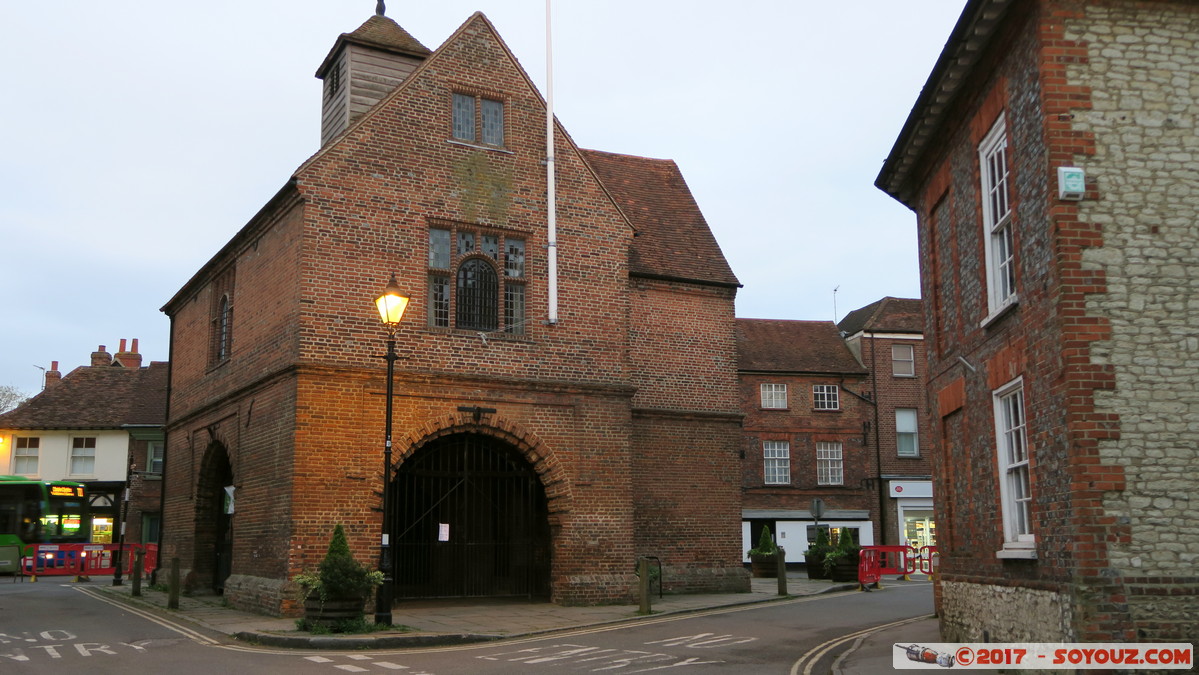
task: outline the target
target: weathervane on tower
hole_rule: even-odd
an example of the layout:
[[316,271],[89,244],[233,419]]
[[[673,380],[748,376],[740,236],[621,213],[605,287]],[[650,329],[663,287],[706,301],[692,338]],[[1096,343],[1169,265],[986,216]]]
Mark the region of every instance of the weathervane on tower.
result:
[[376,16],[385,16],[385,0],[377,0],[376,9]]

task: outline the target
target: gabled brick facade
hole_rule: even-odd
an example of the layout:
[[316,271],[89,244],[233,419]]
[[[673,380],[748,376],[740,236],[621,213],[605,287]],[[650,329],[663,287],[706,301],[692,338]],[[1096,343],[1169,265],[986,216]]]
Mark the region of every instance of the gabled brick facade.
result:
[[[1199,5],[1190,1],[1075,0],[970,0],[876,184],[914,210],[918,218],[929,366],[941,569],[939,600],[943,636],[950,641],[1190,641],[1199,633],[1199,532],[1199,495],[1190,477],[1199,458],[1196,331],[1199,327],[1196,247],[1199,193],[1191,150],[1199,145],[1193,120],[1199,115]],[[1081,200],[1059,197],[1058,168],[1075,166],[1087,172]]]
[[[804,562],[811,526],[854,529],[861,544],[875,543],[878,503],[868,485],[875,473],[867,441],[872,407],[866,397],[866,372],[849,351],[833,322],[781,320],[737,319],[737,330],[741,405],[745,414],[742,444],[742,556],[757,544],[762,527],[769,527],[778,544],[785,549],[787,562]],[[824,501],[824,514],[817,520],[811,510],[814,498]],[[829,403],[830,389],[837,402]],[[831,452],[839,461],[829,460]]]
[[928,372],[925,342],[923,336],[923,308],[920,300],[887,297],[850,313],[837,324],[847,344],[868,373],[863,392],[871,399],[869,446],[874,473],[872,484],[881,514],[879,544],[921,547],[935,545],[935,520],[932,516],[933,499],[931,474],[932,434],[928,424],[926,382]]
[[[477,13],[428,56],[405,40],[404,59],[416,58],[416,66],[370,110],[350,118],[257,215],[163,307],[172,320],[173,360],[164,559],[178,555],[193,588],[220,588],[234,605],[279,614],[296,610],[290,578],[317,565],[335,523],[342,523],[359,560],[372,563],[378,554],[384,423],[384,338],[372,301],[392,273],[413,298],[398,332],[394,431],[397,575],[418,575],[400,592],[467,595],[543,594],[565,604],[630,601],[638,555],[659,556],[670,591],[748,589],[737,546],[740,503],[733,301],[738,285],[673,162],[581,151],[559,127],[555,137],[559,318],[547,323],[548,284],[544,102],[487,19]],[[496,124],[495,106],[502,108],[502,136],[467,137],[469,118],[453,123],[458,106],[476,110],[472,128]],[[497,469],[434,468],[459,451]],[[491,297],[495,328],[465,327],[484,316],[468,297]],[[392,20],[375,16],[359,32],[403,37]],[[327,77],[343,49],[370,41],[342,39],[321,70]],[[505,480],[525,486],[519,507]],[[480,290],[490,269],[498,296]]]

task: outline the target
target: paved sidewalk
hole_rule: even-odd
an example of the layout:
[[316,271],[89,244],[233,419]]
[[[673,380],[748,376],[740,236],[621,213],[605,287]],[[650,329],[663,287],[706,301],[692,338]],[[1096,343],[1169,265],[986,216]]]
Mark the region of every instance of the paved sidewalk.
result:
[[[105,596],[136,606],[159,610],[170,616],[247,642],[269,646],[305,649],[386,649],[476,642],[639,620],[637,605],[614,605],[579,607],[565,607],[542,601],[503,600],[429,601],[407,601],[399,603],[393,611],[393,624],[409,629],[357,635],[314,635],[296,630],[295,619],[265,616],[227,607],[220,596],[181,596],[178,610],[166,610],[167,594],[142,585],[142,597],[132,597],[131,583],[113,587],[110,577],[94,577],[88,588]],[[651,606],[654,617],[717,608],[781,600],[776,579],[753,579],[750,593],[667,595],[660,599],[654,595]],[[857,589],[857,584],[834,584],[826,580],[808,580],[805,575],[792,573],[788,577],[788,595],[794,597]]]
[[[157,611],[170,618],[202,627],[252,644],[297,649],[389,649],[472,643],[642,620],[636,605],[564,607],[541,601],[502,600],[408,601],[399,603],[393,611],[393,622],[408,629],[362,635],[316,635],[296,630],[294,618],[271,617],[229,608],[219,595],[180,597],[179,610],[166,610],[167,594],[144,586],[142,597],[132,597],[132,585],[111,586],[111,577],[98,577],[85,586],[107,598]],[[853,643],[831,667],[832,675],[874,675],[891,671],[897,645],[922,645],[941,642],[938,621],[931,616],[866,635]],[[778,601],[777,579],[753,579],[750,593],[654,596],[652,604],[653,617],[704,611],[710,609]],[[800,597],[857,589],[857,585],[807,579],[804,574],[788,574],[788,597]]]

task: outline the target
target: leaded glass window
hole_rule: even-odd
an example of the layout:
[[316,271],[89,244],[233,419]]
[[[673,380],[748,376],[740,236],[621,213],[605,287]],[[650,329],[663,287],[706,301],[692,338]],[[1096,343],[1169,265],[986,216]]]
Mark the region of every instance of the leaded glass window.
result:
[[456,320],[458,328],[468,330],[492,331],[498,328],[497,312],[497,301],[498,283],[496,271],[486,260],[479,258],[471,258],[461,264],[458,271],[456,288],[457,296],[457,307]]
[[471,142],[475,141],[475,97],[463,94],[454,93],[453,98],[453,138]]

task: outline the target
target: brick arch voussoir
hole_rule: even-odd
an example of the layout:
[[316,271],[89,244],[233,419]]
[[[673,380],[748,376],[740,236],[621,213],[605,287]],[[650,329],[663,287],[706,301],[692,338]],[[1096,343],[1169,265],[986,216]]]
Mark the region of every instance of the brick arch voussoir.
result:
[[563,466],[552,449],[533,432],[514,421],[493,415],[477,421],[473,412],[457,412],[430,419],[412,429],[401,438],[394,439],[395,462],[399,464],[425,445],[444,437],[462,433],[472,433],[492,437],[516,448],[537,474],[544,488],[549,512],[553,514],[568,512],[573,501],[572,489]]

